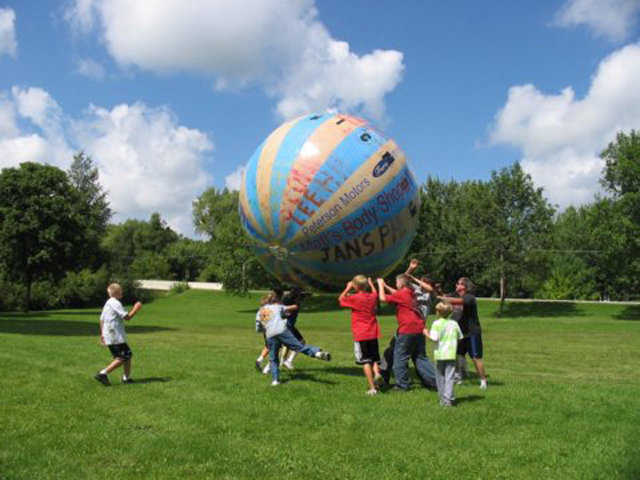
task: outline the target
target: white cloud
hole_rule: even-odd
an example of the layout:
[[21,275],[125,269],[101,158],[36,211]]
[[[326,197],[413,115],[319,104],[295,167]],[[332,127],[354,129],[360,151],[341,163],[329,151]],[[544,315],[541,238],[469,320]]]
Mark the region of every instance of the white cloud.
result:
[[239,191],[240,189],[243,177],[246,170],[246,166],[241,165],[233,172],[225,177],[225,186],[228,190],[233,191]]
[[0,56],[6,54],[15,58],[17,51],[17,44],[15,32],[15,20],[16,18],[14,10],[10,8],[0,8]]
[[588,92],[583,99],[576,99],[572,88],[568,87],[556,95],[543,93],[532,85],[515,86],[510,88],[506,104],[496,115],[490,138],[492,144],[508,144],[521,149],[523,156],[521,162],[524,169],[531,174],[536,184],[544,186],[551,201],[563,207],[572,204],[579,204],[592,200],[594,194],[600,190],[598,183],[603,163],[598,154],[614,139],[617,132],[637,129],[640,124],[640,62],[640,44],[632,44],[616,51],[601,62],[593,78]]
[[236,89],[251,85],[261,85],[277,102],[277,111],[283,118],[332,107],[353,110],[362,110],[365,114],[379,118],[384,114],[384,96],[395,88],[400,81],[404,67],[402,53],[394,50],[377,50],[360,56],[351,51],[348,43],[334,39],[319,20],[313,0],[194,0],[186,3],[180,0],[162,0],[139,2],[124,0],[76,0],[67,11],[66,19],[74,26],[85,31],[98,24],[101,38],[111,56],[122,66],[134,66],[155,72],[190,71],[212,76],[218,89]]
[[568,0],[557,14],[554,23],[559,26],[568,27],[573,27],[584,25],[592,29],[597,35],[606,37],[615,41],[621,41],[628,37],[637,20],[640,9],[640,0]]
[[109,109],[91,105],[81,118],[69,118],[47,92],[39,88],[25,88],[13,87],[10,92],[0,92],[0,168],[16,166],[23,161],[47,162],[64,169],[69,167],[74,151],[83,150],[95,161],[100,173],[100,181],[108,192],[112,208],[117,212],[115,220],[121,221],[127,218],[147,218],[156,210],[172,227],[184,234],[192,236],[191,201],[213,182],[203,166],[214,148],[206,133],[180,125],[168,108],[153,108],[139,102],[131,105],[123,104]]
[[102,64],[94,60],[89,58],[85,58],[77,61],[76,73],[87,77],[96,80],[103,80],[106,74],[105,69]]

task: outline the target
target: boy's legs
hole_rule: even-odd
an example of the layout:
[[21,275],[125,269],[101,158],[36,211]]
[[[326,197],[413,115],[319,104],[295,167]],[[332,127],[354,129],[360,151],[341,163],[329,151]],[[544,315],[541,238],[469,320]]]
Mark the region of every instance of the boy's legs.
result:
[[443,380],[442,379],[443,392],[441,396],[441,403],[446,406],[452,406],[455,400],[454,391],[455,361],[441,361],[442,366],[442,370]]
[[396,381],[397,387],[406,390],[410,388],[408,368],[408,362],[410,357],[411,335],[405,334],[397,334],[393,354],[394,360],[393,367],[393,371]]
[[107,374],[112,372],[114,370],[120,366],[125,362],[122,358],[117,357],[113,359],[113,360],[105,369]]
[[279,360],[278,355],[280,348],[280,341],[277,335],[273,337],[267,339],[269,351],[269,361],[270,369],[272,376],[272,382],[279,382]]
[[439,402],[442,406],[443,402],[444,388],[444,366],[442,361],[436,361],[436,365],[435,370],[437,390],[438,392]]
[[321,350],[320,348],[312,345],[307,345],[303,344],[286,328],[285,331],[278,335],[279,341],[290,349],[306,355],[315,358],[317,353]]
[[364,363],[363,366],[364,373],[368,384],[369,390],[375,390],[376,388],[374,381],[373,369],[371,363]]
[[417,334],[414,343],[412,353],[412,359],[418,375],[425,387],[430,388],[436,388],[435,369],[426,354],[426,343],[424,335],[420,334]]

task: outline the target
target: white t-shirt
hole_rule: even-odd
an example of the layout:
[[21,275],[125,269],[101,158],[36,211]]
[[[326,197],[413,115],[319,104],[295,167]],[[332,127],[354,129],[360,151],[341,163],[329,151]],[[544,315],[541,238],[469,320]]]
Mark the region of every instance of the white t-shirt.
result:
[[266,337],[269,338],[277,335],[283,333],[286,328],[286,321],[284,318],[284,308],[282,304],[266,304],[259,310],[258,315],[260,323],[264,326]]
[[110,345],[126,343],[126,336],[124,326],[124,318],[128,313],[123,307],[121,303],[118,299],[111,297],[104,305],[100,318],[102,322],[102,335],[106,345]]

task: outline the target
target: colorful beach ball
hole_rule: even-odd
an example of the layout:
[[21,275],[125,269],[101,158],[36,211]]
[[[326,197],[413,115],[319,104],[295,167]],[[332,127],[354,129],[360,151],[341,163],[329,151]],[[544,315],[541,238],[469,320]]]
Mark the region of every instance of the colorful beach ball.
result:
[[382,276],[391,271],[403,258],[415,235],[419,210],[419,188],[402,151],[393,140],[385,136],[363,119],[341,114],[318,114],[301,117],[283,124],[271,133],[249,160],[241,186],[239,210],[242,223],[252,240],[255,253],[263,266],[284,282],[307,286],[325,287],[342,286],[355,275]]

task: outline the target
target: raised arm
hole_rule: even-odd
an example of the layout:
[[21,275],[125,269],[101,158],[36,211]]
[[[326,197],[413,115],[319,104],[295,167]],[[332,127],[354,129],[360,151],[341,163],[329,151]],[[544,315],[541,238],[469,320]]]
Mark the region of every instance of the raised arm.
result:
[[367,280],[372,293],[377,294],[377,291],[373,282],[371,278],[369,277],[367,277]]
[[408,277],[414,282],[420,286],[424,290],[429,292],[433,292],[434,288],[429,284],[420,280],[412,275],[411,274],[407,274]]
[[345,289],[343,291],[338,298],[338,301],[341,302],[345,299],[347,295],[351,290],[353,287],[352,281],[349,281],[346,285]]
[[416,258],[412,259],[411,260],[405,274],[409,275],[413,273],[417,268],[419,266],[419,262]]
[[299,309],[299,305],[297,304],[292,304],[294,305],[283,306],[283,309],[287,312],[295,311]]
[[132,309],[125,315],[124,319],[127,320],[131,320],[138,312],[142,307],[142,303],[138,301],[134,305]]
[[386,302],[386,296],[385,289],[386,285],[383,278],[378,278],[377,281],[379,289],[378,288],[379,300],[382,301]]

